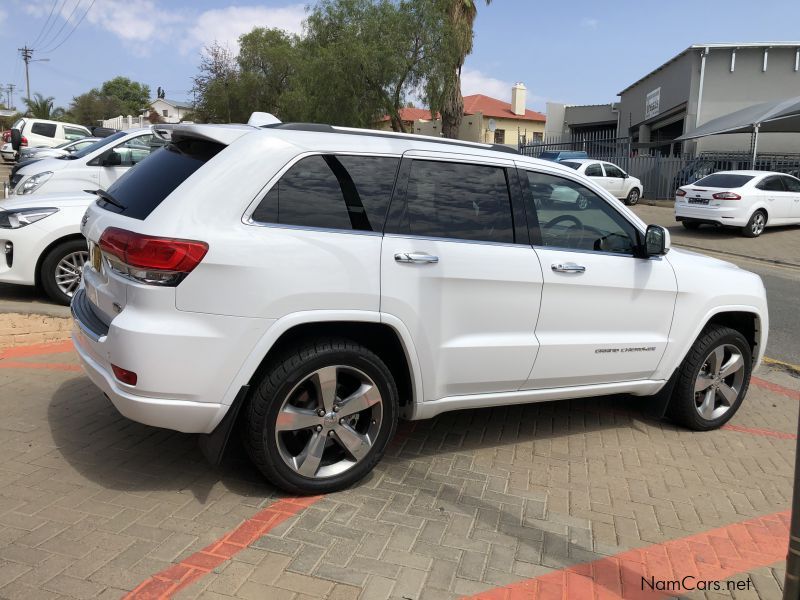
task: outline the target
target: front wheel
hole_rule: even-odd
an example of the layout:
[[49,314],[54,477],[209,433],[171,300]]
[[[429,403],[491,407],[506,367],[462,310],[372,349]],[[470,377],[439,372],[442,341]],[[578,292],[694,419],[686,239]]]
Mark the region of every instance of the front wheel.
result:
[[631,206],[635,205],[639,202],[640,194],[638,188],[633,188],[629,193],[625,201],[625,205]]
[[254,388],[245,411],[244,441],[249,455],[255,464],[271,482],[290,493],[315,494],[337,491],[351,486],[368,474],[381,458],[395,430],[398,417],[398,392],[393,376],[383,361],[367,348],[348,340],[335,339],[316,341],[297,347],[267,368]]
[[701,431],[718,428],[731,419],[741,405],[749,385],[752,367],[752,356],[749,344],[741,333],[728,327],[713,325],[706,328],[697,340],[679,368],[678,377],[670,403],[670,414],[675,420],[689,429]]
[[683,220],[681,223],[684,228],[688,230],[696,230],[700,227],[700,223],[696,221]]
[[87,244],[85,240],[69,240],[58,244],[48,252],[41,264],[39,275],[42,287],[49,297],[59,304],[68,305],[79,285],[81,280],[83,267],[88,258]]

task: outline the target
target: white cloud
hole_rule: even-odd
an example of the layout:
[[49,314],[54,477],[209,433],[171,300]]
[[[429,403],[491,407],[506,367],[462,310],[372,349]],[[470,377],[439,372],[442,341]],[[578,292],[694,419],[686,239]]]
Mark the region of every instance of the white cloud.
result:
[[2,9],[0,9],[0,24],[2,24],[6,19],[8,15],[6,11]]
[[464,67],[461,74],[462,84],[462,93],[464,96],[476,94],[482,94],[508,102],[511,100],[511,93],[512,83],[486,75],[480,71],[466,67]]
[[235,53],[238,51],[238,37],[249,32],[255,27],[279,28],[291,33],[301,33],[303,21],[306,15],[304,4],[293,4],[282,7],[271,8],[256,6],[230,6],[226,8],[209,10],[199,14],[188,30],[187,36],[182,48],[184,52],[195,47],[204,47],[215,41],[227,46]]
[[581,27],[592,29],[597,29],[599,23],[598,19],[594,18],[583,18],[580,22]]

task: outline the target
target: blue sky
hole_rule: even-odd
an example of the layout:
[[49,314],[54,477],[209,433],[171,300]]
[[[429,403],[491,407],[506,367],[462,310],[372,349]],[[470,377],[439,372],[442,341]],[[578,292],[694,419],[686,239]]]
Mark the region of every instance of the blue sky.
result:
[[[601,103],[615,100],[617,92],[691,44],[706,42],[800,41],[800,3],[795,0],[702,0],[656,3],[629,0],[548,2],[536,0],[495,0],[489,7],[480,4],[474,51],[464,69],[464,94],[483,93],[509,100],[512,82],[523,81],[529,89],[529,107],[542,111],[547,100],[571,103]],[[264,2],[193,0],[1,0],[0,11],[0,85],[16,83],[16,105],[20,106],[25,83],[24,70],[17,49],[27,43],[37,49],[33,58],[49,58],[49,62],[31,63],[31,90],[56,97],[56,104],[66,106],[72,97],[120,74],[167,90],[167,97],[179,100],[190,99],[191,77],[196,71],[201,48],[216,39],[235,47],[236,37],[256,26],[276,26],[300,33],[305,3],[288,0],[269,0]]]

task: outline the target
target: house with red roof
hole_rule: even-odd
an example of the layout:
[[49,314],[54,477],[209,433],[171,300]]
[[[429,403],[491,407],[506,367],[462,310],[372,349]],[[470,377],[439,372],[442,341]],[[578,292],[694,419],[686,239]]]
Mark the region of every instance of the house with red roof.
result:
[[[512,101],[508,102],[482,94],[464,96],[464,116],[460,130],[459,139],[478,142],[504,144],[516,147],[521,139],[527,142],[540,141],[543,135],[546,118],[544,114],[526,108],[526,87],[520,82],[513,86],[511,95]],[[430,112],[424,109],[409,107],[400,110],[400,115],[407,131],[422,135],[441,136],[441,123],[437,115],[434,119]],[[376,125],[377,129],[391,130],[390,118],[387,114]]]

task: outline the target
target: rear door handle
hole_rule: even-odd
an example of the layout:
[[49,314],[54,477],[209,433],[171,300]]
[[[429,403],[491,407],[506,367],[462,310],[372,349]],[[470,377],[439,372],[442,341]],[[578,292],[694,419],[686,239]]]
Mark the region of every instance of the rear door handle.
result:
[[438,256],[415,252],[398,252],[393,256],[396,262],[419,264],[433,264],[438,263],[439,259]]
[[586,267],[572,262],[562,263],[552,264],[551,267],[552,271],[556,272],[567,273],[583,273],[586,271]]

